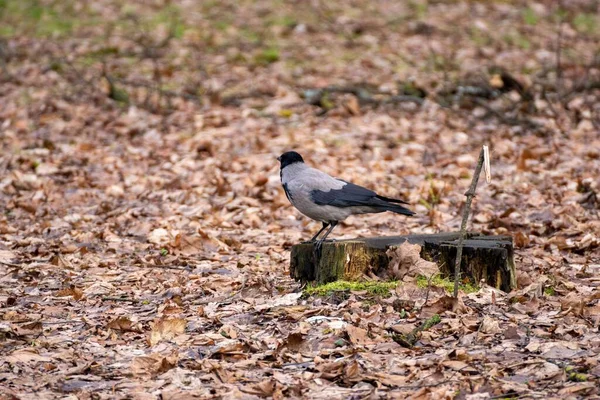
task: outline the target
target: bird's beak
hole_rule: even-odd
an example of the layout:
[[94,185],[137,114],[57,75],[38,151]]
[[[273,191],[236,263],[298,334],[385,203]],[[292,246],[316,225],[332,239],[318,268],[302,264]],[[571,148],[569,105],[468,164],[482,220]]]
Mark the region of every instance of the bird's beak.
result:
[[281,157],[279,157],[281,156],[277,157],[277,161],[281,162],[279,161],[281,161]]

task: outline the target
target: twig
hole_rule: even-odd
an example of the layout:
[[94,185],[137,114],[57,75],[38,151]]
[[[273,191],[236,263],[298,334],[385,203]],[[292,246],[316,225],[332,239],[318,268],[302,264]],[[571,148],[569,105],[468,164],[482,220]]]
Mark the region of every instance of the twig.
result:
[[53,325],[72,324],[79,324],[79,323],[83,324],[87,324],[89,323],[85,321],[75,320],[62,320],[60,321],[55,321],[51,322],[39,321],[40,322],[44,325]]
[[465,194],[466,198],[465,208],[464,208],[457,250],[455,265],[454,288],[453,296],[457,299],[460,277],[460,271],[462,256],[463,245],[466,234],[466,230],[472,201],[474,196],[477,185],[484,161],[484,150],[482,149],[479,156],[478,163],[469,189]]
[[215,302],[220,303],[224,303],[231,300],[238,295],[245,289],[247,281],[247,278],[244,274],[244,277],[241,288],[235,292],[232,293],[226,296],[224,296],[214,299],[216,298],[197,300],[192,302],[191,304],[194,305],[202,305],[211,303]]
[[150,83],[137,81],[129,79],[124,79],[118,78],[111,76],[112,80],[126,86],[129,86],[137,88],[143,88],[148,89],[152,91],[158,92],[160,96],[163,96],[169,98],[181,98],[185,100],[189,100],[194,102],[198,104],[201,102],[201,96],[191,94],[187,93],[179,92],[172,91],[160,88]]
[[188,266],[181,266],[165,264],[161,265],[162,264],[153,264],[147,261],[140,257],[138,257],[136,261],[144,267],[149,268],[171,269],[176,270],[187,270],[191,268]]
[[[458,383],[459,381],[453,379],[457,374],[467,368],[472,367],[469,365],[465,366],[453,371],[452,375],[448,379],[431,384],[420,384],[410,385],[398,386],[394,386],[394,389],[409,389],[427,387],[435,387],[449,383]],[[424,377],[421,381],[422,381],[432,376],[433,374]]]
[[421,332],[425,331],[436,325],[441,322],[439,314],[434,314],[433,316],[423,321],[419,326],[414,328],[411,332],[405,335],[403,334],[392,334],[392,339],[397,343],[404,347],[408,348],[412,348],[419,339]]
[[147,268],[156,268],[165,269],[180,270],[184,271],[189,269],[189,267],[185,266],[164,265],[158,265],[147,263],[143,263],[143,266]]
[[0,39],[0,69],[2,73],[2,75],[6,76],[9,79],[13,79],[13,75],[9,72],[8,65],[7,61],[9,60],[9,56],[7,51],[6,40],[4,39]]
[[[425,102],[424,98],[412,95],[388,95],[377,90],[369,91],[366,87],[356,86],[336,86],[334,85],[323,88],[315,89],[308,89],[304,90],[304,95],[307,103],[313,105],[320,105],[323,97],[328,93],[344,93],[353,94],[359,101],[363,105],[372,105],[393,104],[406,102],[410,102],[421,105]],[[373,97],[373,95],[386,96],[382,98]]]
[[562,6],[562,1],[560,0],[558,2],[558,27],[556,47],[556,88],[558,95],[559,99],[561,98],[562,86],[562,76],[561,53],[562,38],[563,32],[562,27],[563,23],[563,19],[560,13]]
[[483,145],[484,159],[484,168],[486,180],[487,184],[491,183],[491,169],[489,151],[489,146],[485,145]]
[[0,261],[0,264],[16,268],[21,268],[24,266],[21,264],[17,264],[4,261]]
[[518,398],[523,394],[525,394],[523,392],[509,391],[509,392],[491,397],[488,398],[488,400],[497,399],[509,398],[513,399]]
[[[427,304],[431,286],[431,281],[435,275],[436,274],[431,274],[429,278],[428,278],[426,295],[425,298],[425,300],[422,306],[420,307],[419,312],[419,314],[426,305]],[[445,263],[444,263],[439,267],[441,268]]]
[[522,125],[527,126],[531,128],[537,129],[543,127],[538,123],[530,119],[521,119],[514,117],[508,117],[504,116],[501,112],[488,105],[486,102],[479,98],[473,98],[473,102],[480,106],[490,113],[496,117],[503,123],[507,125],[514,126],[518,126]]
[[384,103],[390,103],[392,104],[397,103],[408,102],[412,102],[416,104],[421,105],[424,103],[424,99],[417,96],[411,95],[394,95],[381,102]]
[[101,300],[104,301],[117,301],[128,302],[137,303],[141,302],[141,300],[129,298],[117,297],[112,297],[108,296],[106,297],[102,297]]

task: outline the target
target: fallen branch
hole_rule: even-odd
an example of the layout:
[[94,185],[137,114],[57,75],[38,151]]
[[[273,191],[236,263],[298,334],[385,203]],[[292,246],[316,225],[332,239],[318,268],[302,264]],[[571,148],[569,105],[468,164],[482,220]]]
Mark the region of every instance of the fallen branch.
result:
[[392,339],[397,343],[404,347],[412,348],[418,340],[421,332],[429,329],[435,325],[441,322],[440,315],[436,314],[422,322],[418,327],[414,328],[411,332],[406,335],[400,334],[393,334]]
[[[204,299],[192,301],[190,304],[195,305],[202,305],[211,303],[215,302],[221,304],[227,304],[231,302],[236,296],[240,295],[242,291],[246,288],[247,278],[245,275],[241,287],[236,291],[228,295],[217,298]],[[183,300],[188,300],[187,298]]]
[[436,274],[433,274],[429,276],[427,284],[427,289],[424,303],[423,304],[419,309],[419,314],[422,310],[427,304],[431,287],[431,281],[435,275]]
[[107,296],[100,299],[103,301],[116,301],[127,302],[138,303],[143,301],[141,300],[129,298],[119,297],[113,297]]
[[[15,268],[22,268],[23,266],[22,264],[18,264],[0,260],[0,264]],[[11,272],[13,271],[9,271],[9,274]],[[6,274],[7,276],[8,274],[8,273]]]
[[188,93],[177,92],[165,89],[162,88],[147,82],[126,79],[116,78],[110,75],[110,79],[114,82],[119,83],[122,85],[127,86],[138,88],[144,88],[153,91],[157,93],[161,96],[172,98],[181,98],[185,100],[189,100],[199,104],[201,103],[201,96]]
[[[320,106],[325,109],[330,109],[332,106],[327,98],[327,94],[332,93],[352,94],[356,97],[361,105],[370,105],[393,104],[407,102],[411,102],[420,105],[424,103],[424,98],[412,95],[392,95],[378,91],[371,93],[367,88],[356,86],[328,86],[328,87],[316,89],[307,89],[303,92],[305,100],[308,104]],[[373,97],[380,96],[381,98]]]
[[455,298],[457,298],[460,278],[460,272],[464,242],[466,235],[466,229],[472,202],[480,175],[484,162],[484,156],[485,152],[482,147],[479,157],[477,166],[469,189],[464,195],[467,197],[463,213],[457,249],[454,274],[454,289],[453,294]]
[[502,112],[495,109],[479,98],[473,98],[473,102],[483,108],[491,114],[495,116],[501,122],[507,125],[512,126],[525,126],[533,129],[537,129],[542,128],[542,125],[537,122],[530,119],[522,119],[514,117],[509,117],[505,116]]

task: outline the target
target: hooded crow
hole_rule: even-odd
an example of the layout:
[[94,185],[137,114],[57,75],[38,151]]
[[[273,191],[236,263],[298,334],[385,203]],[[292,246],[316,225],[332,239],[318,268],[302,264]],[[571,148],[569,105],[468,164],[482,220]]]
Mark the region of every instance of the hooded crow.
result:
[[335,178],[319,170],[307,166],[300,154],[294,151],[283,153],[279,158],[281,182],[288,200],[304,215],[314,220],[322,222],[323,226],[312,238],[309,242],[314,242],[325,229],[330,227],[318,242],[318,248],[339,222],[354,214],[377,213],[388,211],[409,216],[416,214],[399,204],[409,204],[401,200],[384,197],[368,189],[340,179]]

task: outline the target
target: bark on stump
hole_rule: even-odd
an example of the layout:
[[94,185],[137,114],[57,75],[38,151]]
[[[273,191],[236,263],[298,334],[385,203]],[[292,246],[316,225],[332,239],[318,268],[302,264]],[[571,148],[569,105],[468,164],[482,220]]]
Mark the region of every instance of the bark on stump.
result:
[[[296,280],[321,284],[339,280],[357,280],[369,272],[382,276],[386,273],[389,261],[386,251],[393,246],[397,246],[406,241],[421,245],[421,257],[437,263],[443,276],[453,277],[459,232],[448,233],[362,238],[323,243],[320,257],[316,263],[313,244],[301,244],[293,246],[291,251],[290,276]],[[479,284],[481,280],[492,286],[507,292],[517,287],[512,236],[485,236],[475,233],[468,233],[464,243],[462,259],[462,278],[468,278],[473,284]]]

